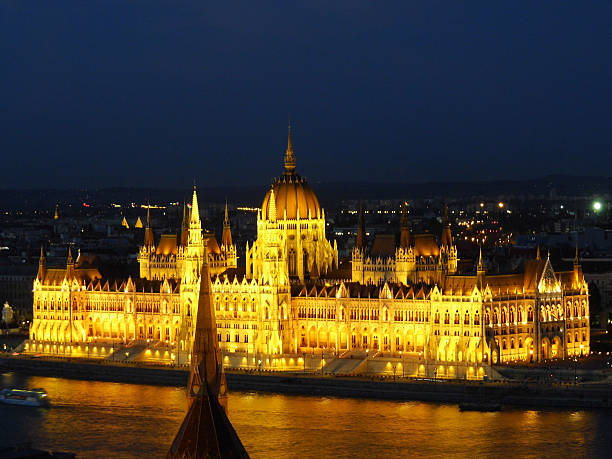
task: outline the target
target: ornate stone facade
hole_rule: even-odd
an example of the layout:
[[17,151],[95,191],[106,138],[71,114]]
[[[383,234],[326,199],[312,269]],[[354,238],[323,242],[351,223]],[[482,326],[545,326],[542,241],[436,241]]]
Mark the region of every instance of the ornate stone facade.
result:
[[162,235],[157,245],[148,218],[144,243],[139,252],[140,277],[117,280],[106,279],[80,255],[74,263],[70,254],[65,269],[48,269],[42,252],[37,278],[34,282],[34,320],[30,332],[29,351],[82,355],[94,345],[99,356],[109,357],[115,346],[124,346],[126,357],[142,342],[141,351],[151,353],[160,360],[188,359],[202,262],[207,257],[212,279],[212,291],[219,344],[226,355],[242,356],[248,365],[274,355],[292,360],[311,353],[328,353],[338,355],[355,352],[467,366],[504,361],[537,361],[589,353],[589,316],[588,289],[577,256],[572,271],[555,272],[549,259],[527,260],[523,272],[504,275],[488,275],[480,258],[476,274],[457,275],[458,254],[453,242],[447,212],[439,245],[433,235],[412,235],[404,211],[399,246],[385,259],[370,254],[366,245],[362,217],[352,258],[351,279],[338,274],[338,249],[325,236],[325,213],[310,186],[295,171],[295,157],[289,135],[283,175],[272,183],[257,217],[257,240],[246,249],[245,271],[239,270],[227,213],[220,247],[213,235],[202,233],[195,189],[190,213],[185,209],[181,235]]

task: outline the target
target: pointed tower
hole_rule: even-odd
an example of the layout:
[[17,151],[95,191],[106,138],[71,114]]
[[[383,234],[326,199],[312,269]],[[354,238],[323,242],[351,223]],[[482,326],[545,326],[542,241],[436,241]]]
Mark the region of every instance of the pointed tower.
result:
[[405,200],[402,206],[402,211],[400,223],[400,247],[404,248],[406,249],[410,247],[411,243],[411,237],[410,228],[407,215],[407,208]]
[[226,200],[225,208],[225,212],[223,228],[222,239],[222,246],[229,247],[233,246],[232,239],[231,230],[228,212],[228,205]]
[[268,210],[269,214],[269,221],[272,222],[276,222],[277,215],[276,214],[276,201],[274,191],[274,189],[271,189],[269,208]]
[[540,249],[539,243],[537,246],[536,255],[536,260],[541,260]]
[[202,232],[202,228],[199,213],[199,209],[196,186],[194,185],[189,223],[188,231],[189,235],[188,239],[189,245],[199,246],[203,244]]
[[152,229],[150,217],[150,205],[148,205],[147,208],[147,219],[144,237],[144,246],[150,248],[151,248],[155,245],[153,229]]
[[480,246],[479,251],[479,257],[477,267],[477,282],[478,286],[481,291],[484,289],[485,285],[484,286],[484,281],[486,273],[486,266],[485,268],[482,252],[482,246]]
[[217,337],[215,315],[211,293],[210,277],[207,264],[205,261],[202,266],[202,271],[192,349],[190,375],[187,389],[188,411],[168,452],[166,458],[220,458],[225,457],[246,458],[248,455],[226,414],[227,404],[227,389]]
[[292,145],[291,130],[291,126],[289,123],[288,130],[288,142],[286,151],[284,164],[285,166],[285,175],[293,175],[295,171],[296,163]]
[[68,250],[67,262],[66,273],[66,278],[71,279],[74,277],[74,273],[75,265],[72,255],[71,251],[71,247],[69,245]]
[[188,243],[189,235],[189,229],[190,213],[186,203],[183,203],[183,215],[180,236],[180,242],[181,246],[185,247]]
[[37,278],[41,281],[45,278],[46,272],[46,262],[44,250],[44,248],[41,244],[41,247],[39,261],[39,265],[37,274]]
[[576,241],[575,255],[573,265],[574,284],[574,288],[580,288],[584,282],[584,278],[580,260],[579,255],[578,241]]
[[443,228],[441,238],[441,247],[449,248],[453,246],[452,240],[452,236],[449,218],[448,213],[448,207],[445,203],[444,211]]
[[121,223],[121,226],[127,229],[129,229],[129,225],[125,217],[126,216],[124,216]]
[[363,207],[360,203],[358,230],[356,240],[356,248],[361,250],[365,250],[367,245],[365,227],[363,213]]

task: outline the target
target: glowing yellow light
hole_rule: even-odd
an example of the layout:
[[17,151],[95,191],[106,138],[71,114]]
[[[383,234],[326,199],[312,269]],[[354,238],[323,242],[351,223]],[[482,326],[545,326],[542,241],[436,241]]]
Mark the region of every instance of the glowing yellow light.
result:
[[598,212],[599,211],[602,209],[602,203],[600,201],[596,201],[593,203],[593,207],[594,211]]
[[500,209],[504,207],[504,203],[503,202],[499,202],[498,205],[498,206]]

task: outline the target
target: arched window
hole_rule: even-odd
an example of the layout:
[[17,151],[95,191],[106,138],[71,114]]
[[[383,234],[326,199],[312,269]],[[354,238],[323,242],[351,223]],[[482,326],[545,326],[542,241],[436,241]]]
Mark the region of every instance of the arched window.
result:
[[464,325],[469,325],[470,322],[469,317],[469,312],[467,311],[465,312],[464,321]]
[[458,310],[456,310],[454,321],[454,324],[458,325],[460,322],[460,315]]
[[501,314],[501,320],[502,324],[507,322],[507,316],[505,308],[503,308]]
[[480,313],[476,312],[474,318],[474,325],[480,325],[480,321],[479,314]]
[[440,313],[437,311],[436,310],[434,317],[434,322],[435,324],[439,324],[440,322]]
[[493,322],[494,324],[498,324],[499,323],[498,320],[498,313],[496,308],[493,313]]
[[533,322],[534,318],[534,313],[533,308],[530,307],[528,310],[528,318],[527,316],[528,322]]
[[451,323],[450,322],[450,315],[448,310],[446,310],[445,315],[444,323],[447,324]]
[[519,307],[517,310],[517,321],[520,323],[522,323],[523,317],[522,308]]
[[[512,323],[516,322],[515,321],[515,315],[514,308],[511,308],[510,311],[510,317],[509,321]],[[514,347],[512,346],[511,346],[512,348]]]

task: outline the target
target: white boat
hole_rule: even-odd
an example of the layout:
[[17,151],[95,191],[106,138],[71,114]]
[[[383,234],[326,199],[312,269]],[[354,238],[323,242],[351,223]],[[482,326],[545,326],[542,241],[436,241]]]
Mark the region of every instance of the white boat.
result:
[[39,407],[49,405],[47,394],[44,389],[31,389],[31,390],[12,388],[7,388],[0,390],[0,403],[16,405],[31,406]]

